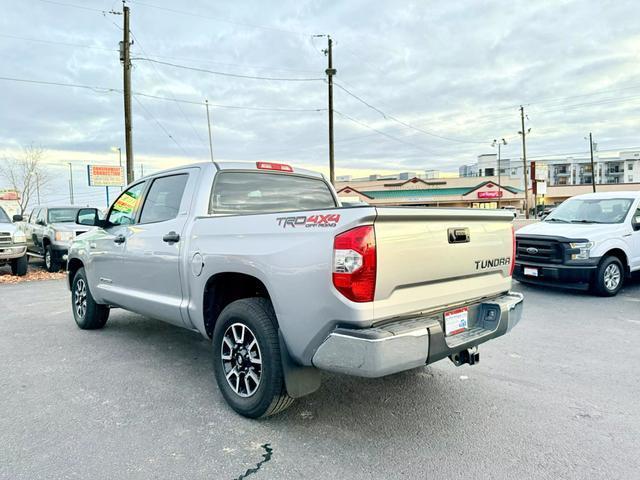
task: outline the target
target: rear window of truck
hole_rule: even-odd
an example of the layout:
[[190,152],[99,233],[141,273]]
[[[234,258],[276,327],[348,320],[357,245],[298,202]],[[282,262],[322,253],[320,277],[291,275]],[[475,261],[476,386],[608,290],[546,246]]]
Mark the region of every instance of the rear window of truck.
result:
[[211,197],[209,212],[215,214],[246,214],[332,208],[336,207],[336,202],[328,186],[323,180],[301,176],[258,172],[221,172],[216,177]]

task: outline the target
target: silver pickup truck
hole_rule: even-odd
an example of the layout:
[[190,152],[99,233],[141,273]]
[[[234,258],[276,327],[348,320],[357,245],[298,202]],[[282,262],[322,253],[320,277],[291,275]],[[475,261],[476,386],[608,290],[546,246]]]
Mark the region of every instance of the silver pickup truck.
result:
[[95,209],[78,210],[79,224],[99,227],[75,239],[68,253],[68,276],[73,314],[80,329],[103,328],[112,307],[118,307],[196,331],[211,340],[214,374],[224,398],[236,412],[251,418],[273,415],[320,386],[319,369],[366,377],[379,377],[429,364],[448,357],[457,365],[479,361],[478,345],[508,332],[521,318],[523,295],[510,292],[514,255],[513,214],[504,211],[459,209],[342,207],[333,188],[321,174],[272,162],[238,163],[201,163],[161,172],[132,183],[113,204],[104,220]]

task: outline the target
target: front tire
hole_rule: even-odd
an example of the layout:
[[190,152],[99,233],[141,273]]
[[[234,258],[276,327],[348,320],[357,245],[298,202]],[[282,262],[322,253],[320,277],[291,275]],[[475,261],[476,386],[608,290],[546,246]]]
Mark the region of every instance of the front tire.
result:
[[270,302],[263,298],[249,298],[235,301],[228,305],[221,313],[214,328],[212,345],[215,377],[221,392],[228,404],[239,414],[251,418],[267,417],[283,411],[293,403],[293,399],[287,393],[284,381],[275,313]]
[[13,275],[18,276],[22,276],[26,275],[28,268],[28,257],[26,254],[22,257],[18,258],[11,261],[11,270]]
[[59,271],[61,267],[60,260],[56,256],[53,251],[50,244],[46,244],[44,248],[44,261],[46,270],[51,273],[55,273]]
[[614,256],[606,256],[600,263],[596,272],[593,287],[595,293],[601,296],[615,296],[620,290],[624,284],[625,270],[620,260]]
[[107,322],[110,310],[108,306],[96,303],[89,289],[87,278],[84,268],[80,268],[75,275],[72,284],[72,307],[74,318],[78,327],[84,330],[90,330],[103,328]]

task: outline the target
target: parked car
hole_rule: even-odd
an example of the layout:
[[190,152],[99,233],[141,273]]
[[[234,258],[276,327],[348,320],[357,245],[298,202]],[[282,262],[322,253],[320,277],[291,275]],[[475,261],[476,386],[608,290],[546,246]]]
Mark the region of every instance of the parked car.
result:
[[555,210],[555,207],[546,207],[538,213],[538,218],[542,220],[543,220],[550,214]]
[[35,207],[24,226],[28,247],[29,255],[43,257],[46,269],[50,272],[58,272],[66,259],[68,249],[72,241],[79,235],[90,229],[76,224],[77,213],[80,207],[76,206],[57,206],[55,207]]
[[456,365],[473,364],[479,360],[478,345],[509,332],[521,318],[523,295],[510,292],[515,247],[511,213],[505,211],[457,209],[341,207],[336,192],[321,174],[277,163],[207,163],[168,170],[139,180],[127,187],[110,209],[105,220],[100,220],[95,209],[81,209],[78,214],[80,224],[100,227],[76,239],[69,250],[68,271],[73,317],[81,329],[103,328],[111,307],[119,307],[196,331],[212,341],[213,370],[221,393],[234,410],[248,417],[268,416],[284,409],[294,400],[320,387],[319,369],[366,377],[378,377],[421,366],[449,357]]
[[0,266],[10,264],[13,275],[22,276],[26,275],[28,268],[28,263],[26,239],[25,235],[14,222],[22,222],[22,215],[14,215],[11,220],[8,215],[2,207],[0,207]]
[[640,192],[608,192],[580,195],[568,199],[550,213],[543,221],[523,227],[516,233],[517,249],[514,277],[521,282],[592,290],[599,295],[612,296],[618,293],[631,272],[640,270]]

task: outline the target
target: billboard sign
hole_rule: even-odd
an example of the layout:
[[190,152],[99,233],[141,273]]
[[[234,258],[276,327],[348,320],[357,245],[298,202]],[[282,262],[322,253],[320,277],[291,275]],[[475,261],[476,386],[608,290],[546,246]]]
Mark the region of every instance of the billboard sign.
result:
[[102,187],[119,186],[124,186],[124,170],[122,166],[99,165],[87,165],[88,177],[88,182],[89,186],[98,186]]

